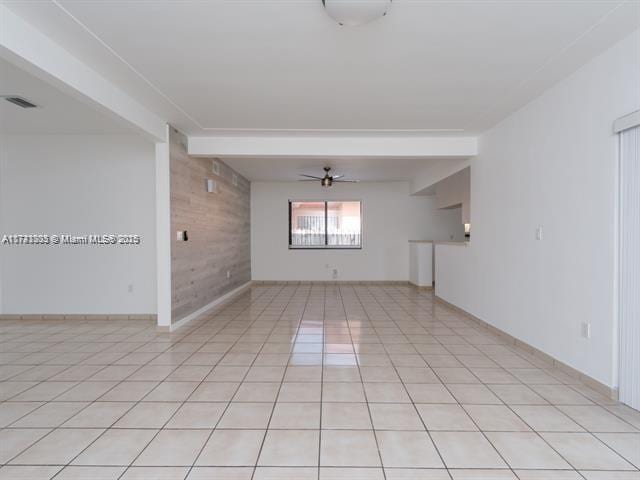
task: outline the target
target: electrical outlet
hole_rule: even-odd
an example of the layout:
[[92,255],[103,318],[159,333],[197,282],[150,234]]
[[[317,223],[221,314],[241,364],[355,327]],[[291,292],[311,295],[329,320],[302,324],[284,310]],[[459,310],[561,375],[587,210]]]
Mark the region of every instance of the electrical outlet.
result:
[[213,179],[206,179],[205,186],[206,191],[209,193],[218,193],[217,184]]
[[581,336],[588,339],[591,338],[591,324],[587,322],[582,322],[581,325]]
[[128,287],[128,291],[129,293],[133,293],[134,289],[134,285],[133,284],[129,284]]
[[543,230],[542,226],[538,226],[536,229],[536,240],[541,241],[543,238]]
[[333,269],[332,276],[333,279],[337,279],[338,277],[338,271],[337,269]]
[[219,176],[220,174],[220,165],[218,162],[214,161],[212,161],[212,171],[214,174]]

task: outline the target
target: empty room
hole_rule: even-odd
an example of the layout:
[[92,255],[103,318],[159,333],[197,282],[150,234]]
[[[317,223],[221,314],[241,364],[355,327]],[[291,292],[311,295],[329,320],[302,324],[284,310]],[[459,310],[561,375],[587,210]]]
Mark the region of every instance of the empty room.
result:
[[640,0],[0,0],[0,480],[640,480]]

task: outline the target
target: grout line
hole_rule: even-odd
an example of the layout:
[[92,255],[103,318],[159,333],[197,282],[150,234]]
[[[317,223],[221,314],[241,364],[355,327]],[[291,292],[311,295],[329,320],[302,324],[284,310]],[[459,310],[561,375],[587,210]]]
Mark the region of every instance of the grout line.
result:
[[[413,407],[413,410],[419,419],[433,446],[443,467],[447,469],[447,474],[452,478],[453,478],[450,472],[446,463],[445,462],[441,452],[436,443],[433,439],[431,432],[426,426],[414,402],[412,397],[410,396],[408,391],[401,376],[393,362],[393,361],[390,357],[391,364],[401,384],[404,391],[410,400]],[[385,313],[391,321],[393,321],[397,328],[402,331],[398,326],[394,319],[390,316],[388,314],[385,309]],[[372,291],[367,287],[370,295]],[[384,309],[380,303],[376,301],[376,302]],[[375,426],[372,421],[372,425],[375,429]],[[385,348],[383,343],[383,348],[387,349]]]
[[[129,468],[135,461],[140,456],[159,434],[161,431],[165,430],[166,426],[187,401],[188,396],[184,401],[180,402],[169,402],[171,401],[163,402],[164,401],[152,402],[155,403],[181,403],[176,409],[169,417],[163,425],[158,428],[143,428],[150,430],[156,430],[156,434],[146,443],[144,448],[141,449],[135,457],[125,469],[122,473],[119,478],[123,476]],[[192,356],[200,349],[195,350],[178,365],[166,365],[169,367],[173,367],[170,372],[165,375],[164,379],[160,380],[158,384],[150,391],[138,400],[134,404],[127,412],[127,413],[132,410],[139,405],[145,403],[143,400],[159,387],[162,383],[188,360]],[[171,351],[173,344],[167,342],[169,347],[159,353],[151,360],[137,369],[132,372],[127,378],[129,378],[137,372],[161,356]],[[79,456],[102,437],[108,430],[107,428],[106,430],[74,457],[67,465],[68,466]],[[237,316],[230,319],[224,325],[220,326],[217,330],[218,332],[222,330],[237,317],[240,313],[239,312]],[[148,342],[138,348],[144,348],[142,347],[152,342]],[[112,428],[113,426],[120,420],[118,420],[112,424]],[[214,366],[213,365],[209,371],[213,370]],[[122,380],[118,385],[123,382],[126,380]],[[194,391],[198,388],[196,386],[193,391]],[[182,339],[186,338],[183,335]],[[107,391],[102,396],[106,395]],[[128,352],[125,356],[130,354]],[[162,364],[157,366],[163,366]],[[212,336],[216,335],[214,333]],[[138,350],[137,348],[134,352]],[[121,418],[125,416],[123,415]]]
[[[322,456],[322,433],[323,427],[322,423],[323,419],[322,413],[323,409],[324,381],[324,360],[326,340],[326,286],[324,287],[324,296],[322,322],[322,333],[321,356],[321,367],[320,390],[320,406],[319,404],[320,411],[319,426],[318,449],[318,459],[317,463],[318,467],[317,476],[317,480],[321,480]],[[309,287],[309,292],[313,291],[313,287]],[[305,304],[305,312],[308,302],[308,296],[307,298],[307,304]],[[303,319],[304,317],[304,311],[303,313]]]
[[[360,363],[358,360],[357,365],[358,372],[361,381],[363,393],[364,394],[372,430],[376,444],[379,459],[383,474],[383,478],[386,480],[386,468],[383,460],[382,455],[379,444],[378,436],[377,436],[369,401],[366,391],[364,387],[364,381],[360,367]],[[363,311],[365,316],[370,323],[370,320],[365,308],[357,295],[356,289],[354,287],[354,295]],[[383,345],[379,336],[376,331],[376,336],[381,343]],[[348,326],[351,336],[351,329],[349,325]],[[344,305],[344,299],[343,301],[343,307]],[[443,466],[444,466],[444,462],[442,462]],[[440,457],[441,461],[443,459]],[[440,456],[439,451],[438,454]]]
[[[258,453],[256,457],[255,464],[252,471],[251,480],[254,478],[262,452],[269,430],[269,429],[277,403],[277,399],[279,395],[286,376],[292,354],[292,350],[290,350],[287,364],[285,367],[271,411],[269,417]],[[283,308],[283,312],[285,312],[295,294],[295,289],[292,296],[290,296],[286,306]],[[281,313],[278,321],[275,322],[269,334],[271,335],[279,320],[283,318]],[[300,325],[302,320],[297,320],[296,337],[300,327]],[[260,350],[262,350],[267,342],[264,341]],[[282,290],[286,289],[285,285]],[[306,309],[306,302],[305,307]]]
[[[185,476],[185,478],[189,476],[213,434],[229,408],[234,398],[237,394],[244,382],[259,354],[256,354],[251,364],[247,369],[227,404],[216,423],[216,424],[207,437],[205,441],[195,457]],[[276,293],[264,307],[255,319],[245,327],[242,334],[238,334],[238,337],[219,360],[216,366],[220,366],[220,361],[239,343],[244,333],[252,327],[258,320],[263,312],[264,312],[277,296]],[[234,319],[239,317],[242,312],[240,312],[235,317],[229,320],[218,332],[223,331]],[[250,303],[248,307],[242,311],[250,310],[252,303]],[[263,342],[263,346],[259,349],[261,351],[266,342]],[[278,292],[278,295],[283,289],[281,288]],[[262,296],[261,294],[256,300],[260,299]],[[270,290],[266,290],[263,294],[267,292]],[[213,367],[209,375],[214,369]],[[204,383],[204,379],[200,384]],[[194,392],[198,389],[196,388]]]
[[[23,449],[18,453],[9,459],[5,460],[5,464],[8,464],[12,460],[16,458],[26,451],[29,448],[50,435],[56,430],[62,426],[57,426],[59,427],[54,427],[46,434],[35,442],[31,444],[26,448]],[[29,413],[29,415],[39,409],[48,404],[54,402],[55,404],[55,399],[65,394],[77,386],[81,384],[87,380],[82,380],[76,382],[73,386],[63,392],[60,393],[54,397],[46,401],[39,407]],[[47,381],[45,379],[37,384],[30,388],[10,398],[14,398],[32,389]],[[67,368],[53,376],[56,376],[68,370],[77,366],[77,364],[72,364]],[[98,373],[109,367],[111,365],[105,365],[91,376],[93,376]],[[93,402],[89,401],[87,405],[80,411],[82,411],[89,407],[95,400]],[[56,345],[65,342],[57,342],[53,344]],[[82,334],[80,334],[71,338],[74,338],[78,336],[82,337]],[[97,352],[97,354],[102,353],[105,349],[101,351]],[[63,423],[71,419],[69,418]],[[26,415],[20,418],[23,419]],[[123,355],[125,356],[128,354],[126,353]],[[64,353],[60,354],[64,356]],[[104,336],[109,335],[108,333]],[[98,438],[103,435],[101,434]],[[3,429],[7,427],[3,427],[2,431]],[[72,383],[73,381],[68,382]],[[126,328],[128,327],[123,327]],[[34,342],[29,342],[32,343]],[[6,402],[1,402],[4,403]],[[106,428],[105,431],[106,433]]]
[[[375,403],[412,405],[440,458],[445,470],[451,475],[421,416],[402,376],[403,356],[409,355],[424,363],[423,367],[431,372],[452,398],[470,420],[503,460],[502,455],[486,435],[496,430],[482,429],[466,410],[466,406],[488,404],[481,400],[476,403],[461,403],[436,370],[426,358],[431,345],[441,347],[455,361],[480,382],[468,385],[480,385],[497,395],[491,388],[502,385],[520,386],[540,397],[536,387],[545,385],[565,388],[584,398],[589,404],[560,404],[551,402],[544,397],[545,404],[509,404],[500,397],[498,406],[504,406],[572,467],[542,436],[547,431],[534,429],[518,415],[514,407],[530,405],[551,407],[581,427],[580,423],[561,410],[565,406],[590,407],[611,415],[632,428],[631,434],[638,434],[638,428],[608,408],[616,404],[603,400],[580,383],[566,383],[561,371],[552,368],[458,315],[452,310],[434,301],[432,292],[418,292],[404,286],[330,285],[277,285],[252,288],[248,294],[240,296],[223,309],[196,321],[178,332],[170,334],[149,331],[150,326],[138,327],[122,322],[96,328],[99,323],[89,321],[51,324],[14,322],[0,326],[0,333],[4,338],[0,345],[8,359],[0,363],[8,368],[7,382],[46,367],[61,367],[43,380],[25,381],[34,385],[8,397],[0,405],[25,404],[38,405],[0,430],[50,430],[4,463],[8,463],[57,430],[104,430],[53,476],[55,477],[110,430],[154,430],[155,434],[128,465],[123,465],[122,478],[162,430],[211,431],[184,476],[189,475],[231,404],[256,403],[233,400],[242,386],[255,382],[245,382],[253,367],[285,367],[274,399],[272,405],[269,418],[252,471],[252,477],[256,475],[259,459],[269,431],[297,430],[288,428],[270,428],[278,404],[301,403],[295,399],[285,402],[279,400],[289,368],[308,365],[290,365],[297,345],[318,345],[318,342],[297,342],[299,335],[320,335],[320,380],[309,384],[320,384],[320,421],[318,437],[318,480],[321,472],[322,431],[370,431],[374,434],[382,476],[387,477],[376,432],[423,431],[419,430],[376,429],[365,384],[386,382],[364,382],[361,367],[377,365],[362,364],[364,355],[381,355],[396,375],[410,403],[392,401]],[[324,394],[325,368],[343,353],[328,351],[327,346],[334,336],[338,337],[334,343],[350,344],[360,382],[336,382],[361,385],[372,430],[322,428],[322,410],[326,400]],[[77,387],[114,383],[96,398],[62,401],[66,403],[87,403],[56,427],[11,427],[48,404],[60,403],[63,396]],[[209,382],[205,379],[217,368],[225,366],[247,367],[245,373],[227,402],[189,401],[200,386]],[[190,403],[227,403],[213,429],[166,427],[180,410]],[[176,408],[160,428],[120,428],[114,426],[137,405],[176,404]],[[130,404],[109,427],[63,427],[66,423],[79,416],[96,403]],[[157,383],[137,400],[100,401],[121,384],[139,383]],[[181,401],[144,401],[162,385],[173,384],[197,384]],[[39,385],[67,382],[74,384],[47,400],[13,400]],[[243,344],[260,344],[249,365],[221,364],[228,354],[244,354],[233,349]],[[377,345],[383,353],[355,351],[354,330],[358,325],[374,342],[365,341],[362,345]],[[168,379],[183,367],[209,367],[201,380]],[[290,344],[286,364],[282,366],[278,356],[273,362],[259,358],[261,354],[282,353],[278,350],[264,351],[270,345]],[[510,383],[484,383],[482,370],[499,370],[514,378]],[[148,366],[167,371],[161,380],[129,380]],[[90,380],[110,367],[119,367],[130,372],[120,380]],[[528,363],[529,367],[503,367],[500,362],[501,348],[509,355]],[[597,433],[584,428],[584,432],[551,432],[556,433],[587,433],[621,459],[629,461],[598,437]],[[93,346],[80,353],[78,363],[69,363],[74,355],[73,345],[82,343]],[[78,369],[77,379],[82,376],[83,368],[92,372],[81,380],[66,380],[63,373]],[[434,343],[413,343],[411,337],[414,333],[430,337]],[[210,352],[205,346],[211,343],[225,344],[225,352]],[[200,353],[213,355],[215,363],[194,361]],[[91,364],[91,358],[111,357],[108,364]],[[535,375],[550,375],[555,383],[531,377],[526,370]],[[279,341],[283,331],[293,338],[293,343]],[[163,365],[164,358],[174,354],[176,358]],[[143,364],[135,354],[150,357]],[[23,365],[19,362],[35,360],[41,363]],[[486,367],[486,359],[499,365]],[[134,363],[121,362],[129,356]],[[311,358],[318,354],[303,352]],[[376,468],[348,466],[343,468]],[[252,429],[219,429],[224,430],[256,430]],[[68,362],[57,365],[54,360]],[[295,333],[290,329],[295,321]]]

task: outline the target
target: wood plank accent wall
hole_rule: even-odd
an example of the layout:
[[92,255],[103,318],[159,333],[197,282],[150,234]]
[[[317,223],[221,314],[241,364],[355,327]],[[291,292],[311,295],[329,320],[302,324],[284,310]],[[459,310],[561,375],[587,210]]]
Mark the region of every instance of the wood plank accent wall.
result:
[[[186,139],[182,134],[172,128],[170,134],[171,257],[172,296],[172,323],[176,322],[250,280],[251,276],[250,251],[250,182],[218,159],[191,157],[187,154]],[[207,193],[206,188],[206,179],[213,179],[217,185],[217,193]],[[177,231],[188,231],[188,241],[177,241]],[[220,167],[220,175],[215,174],[212,169],[214,160]],[[233,174],[237,175],[237,186],[232,183]],[[227,271],[231,271],[231,278],[227,280]]]

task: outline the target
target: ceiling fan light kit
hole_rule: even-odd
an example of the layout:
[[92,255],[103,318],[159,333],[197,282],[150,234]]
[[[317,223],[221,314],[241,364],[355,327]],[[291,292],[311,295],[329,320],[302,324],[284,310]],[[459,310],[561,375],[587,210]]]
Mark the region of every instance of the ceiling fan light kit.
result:
[[320,181],[322,187],[327,188],[331,187],[334,183],[338,182],[349,183],[356,183],[360,180],[341,180],[345,175],[330,175],[331,167],[324,167],[325,174],[324,177],[320,177],[311,175],[303,174],[299,175],[307,178],[301,179],[298,181]]
[[357,26],[366,24],[385,16],[392,3],[392,0],[322,0],[323,5],[328,15],[334,19],[340,26]]

